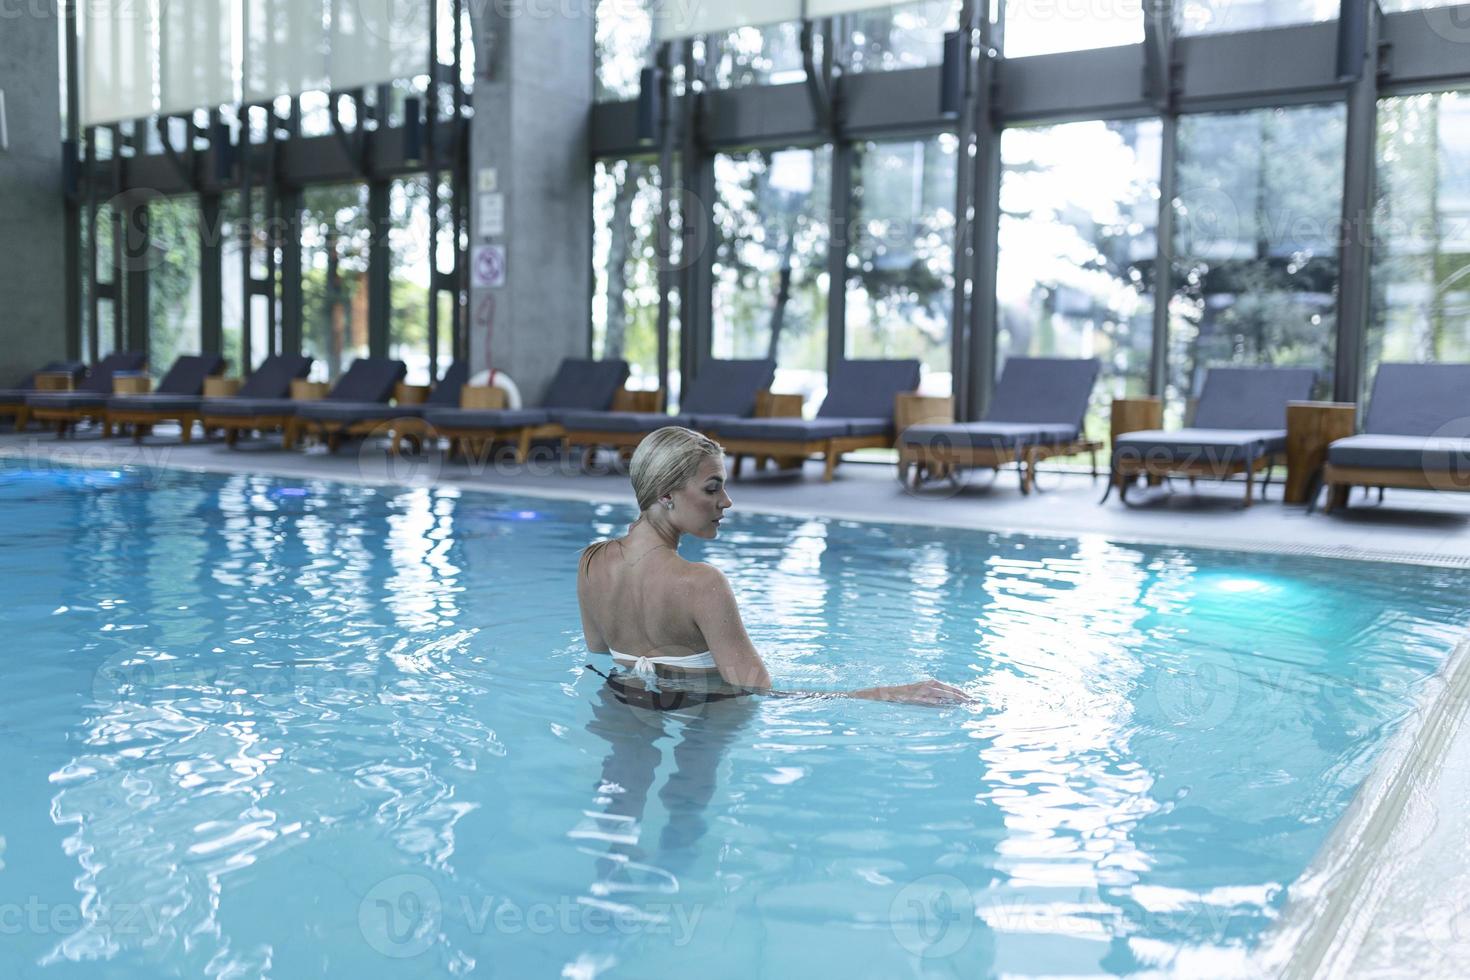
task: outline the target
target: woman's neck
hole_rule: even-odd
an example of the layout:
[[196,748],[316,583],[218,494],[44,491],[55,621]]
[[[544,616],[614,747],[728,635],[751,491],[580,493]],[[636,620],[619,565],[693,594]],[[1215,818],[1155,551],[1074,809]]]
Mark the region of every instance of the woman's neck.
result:
[[645,513],[630,527],[625,540],[631,543],[651,548],[663,546],[676,551],[681,535],[679,531],[666,521],[662,521]]

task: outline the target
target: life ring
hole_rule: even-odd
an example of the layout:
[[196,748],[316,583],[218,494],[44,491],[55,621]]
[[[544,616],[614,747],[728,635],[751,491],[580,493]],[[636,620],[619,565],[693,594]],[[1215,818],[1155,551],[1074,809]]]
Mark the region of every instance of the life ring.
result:
[[482,386],[489,385],[502,389],[506,394],[506,408],[511,409],[518,409],[522,407],[522,397],[516,384],[505,372],[496,370],[484,370],[472,377],[468,383],[473,386]]

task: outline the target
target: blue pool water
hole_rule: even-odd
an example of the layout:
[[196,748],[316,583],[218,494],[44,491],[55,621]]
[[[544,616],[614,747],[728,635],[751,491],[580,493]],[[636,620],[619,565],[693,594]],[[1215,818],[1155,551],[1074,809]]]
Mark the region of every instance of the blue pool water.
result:
[[632,509],[497,495],[141,472],[0,469],[0,581],[8,645],[0,702],[0,976],[647,976],[694,970],[701,978],[1240,972],[1391,733],[1467,627],[1465,572],[983,533],[738,514],[718,541],[684,546],[727,571],[778,684],[845,689],[933,675],[966,686],[977,704],[941,710],[825,698],[747,700],[662,715],[620,705],[585,664],[573,592],[577,552],[589,539],[621,531]]

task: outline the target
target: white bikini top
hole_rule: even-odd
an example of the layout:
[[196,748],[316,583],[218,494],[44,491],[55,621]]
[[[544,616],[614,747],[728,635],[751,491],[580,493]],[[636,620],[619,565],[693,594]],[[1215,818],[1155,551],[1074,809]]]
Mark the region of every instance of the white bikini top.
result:
[[632,672],[645,682],[652,682],[656,677],[655,665],[675,666],[684,669],[717,669],[713,654],[709,651],[691,655],[651,657],[635,657],[611,650],[610,655],[620,664],[631,665]]

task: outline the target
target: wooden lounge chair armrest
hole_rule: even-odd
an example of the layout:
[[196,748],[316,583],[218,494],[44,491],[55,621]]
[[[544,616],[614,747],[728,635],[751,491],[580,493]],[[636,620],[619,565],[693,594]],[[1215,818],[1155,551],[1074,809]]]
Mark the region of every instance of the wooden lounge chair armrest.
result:
[[74,381],[71,374],[64,372],[40,372],[34,376],[34,386],[36,391],[69,391],[74,389]]
[[654,413],[663,411],[665,406],[665,392],[663,388],[651,390],[634,390],[622,387],[615,393],[611,407],[611,411]]
[[330,385],[325,382],[316,382],[297,379],[291,381],[290,396],[293,400],[320,400],[330,391]]
[[507,395],[505,390],[496,386],[478,386],[464,385],[461,390],[461,407],[466,409],[489,410],[499,410],[507,407]]
[[939,424],[955,422],[953,396],[927,396],[914,393],[900,393],[895,396],[894,415],[895,430],[900,433],[916,425],[925,424]]
[[237,395],[243,381],[239,378],[220,376],[212,376],[205,379],[203,393],[204,397],[211,398],[233,397]]
[[764,389],[757,392],[755,418],[802,417],[803,397],[799,394],[777,394]]
[[113,377],[113,394],[139,394],[151,392],[152,380],[147,374],[141,372],[131,373],[116,372]]
[[1131,398],[1115,398],[1112,403],[1110,418],[1110,430],[1111,442],[1116,443],[1119,436],[1129,432],[1162,428],[1162,400],[1156,396],[1140,396]]
[[431,388],[425,385],[411,385],[399,383],[395,386],[393,398],[397,405],[422,405],[427,401]]

